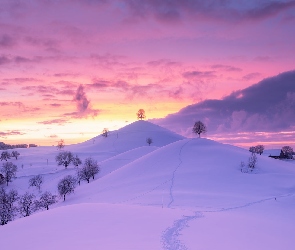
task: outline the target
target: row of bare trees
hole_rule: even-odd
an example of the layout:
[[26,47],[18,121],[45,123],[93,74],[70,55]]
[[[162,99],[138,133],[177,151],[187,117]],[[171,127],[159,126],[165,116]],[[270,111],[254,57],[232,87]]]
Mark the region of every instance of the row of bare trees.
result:
[[[17,191],[13,189],[7,192],[3,187],[0,190],[0,224],[4,225],[13,220],[18,215],[23,217],[30,216],[32,213],[41,209],[49,209],[49,206],[57,202],[58,197],[50,192],[46,191],[40,195],[39,199],[37,199],[35,194],[27,192],[22,195],[18,195]],[[95,179],[95,175],[99,173],[100,170],[96,160],[90,157],[85,159],[84,164],[81,168],[77,168],[76,175],[68,175],[64,177],[58,182],[57,189],[59,194],[65,202],[66,195],[73,193],[78,183],[80,184],[81,181],[86,181],[89,183],[91,178]],[[29,187],[36,187],[40,191],[44,180],[41,175],[36,175],[29,179]]]
[[13,189],[7,192],[2,186],[0,189],[0,225],[4,225],[13,220],[17,215],[25,217],[30,216],[34,212],[41,209],[49,209],[49,206],[57,202],[57,196],[52,194],[49,192],[45,192],[41,195],[39,199],[36,199],[36,196],[34,194],[27,192],[22,195],[18,195],[17,191]]
[[82,167],[78,166],[82,164],[82,162],[78,156],[74,156],[71,152],[67,151],[63,151],[65,152],[61,152],[56,156],[56,160],[59,166],[60,165],[64,165],[66,169],[69,164],[73,164],[76,168],[76,174],[75,176],[71,175],[68,175],[63,178],[58,184],[58,191],[60,195],[65,200],[66,195],[71,193],[75,191],[74,190],[77,184],[79,184],[80,186],[81,181],[87,181],[87,183],[89,183],[91,178],[94,179],[96,174],[98,174],[100,170],[97,161],[90,157],[86,158]]
[[3,160],[7,161],[11,158],[13,157],[17,160],[20,154],[18,151],[12,151],[11,153],[8,151],[2,151],[0,156],[0,160],[3,161]]

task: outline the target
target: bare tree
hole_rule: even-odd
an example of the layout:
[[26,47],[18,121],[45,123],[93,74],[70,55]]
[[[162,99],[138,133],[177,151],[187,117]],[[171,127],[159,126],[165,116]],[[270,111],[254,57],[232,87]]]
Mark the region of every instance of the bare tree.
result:
[[7,151],[3,151],[1,154],[0,159],[1,161],[4,160],[6,161],[11,158],[11,156],[9,152]]
[[12,163],[13,162],[5,162],[0,169],[0,171],[4,177],[6,184],[7,182],[7,187],[9,182],[12,182],[12,180],[16,175],[17,170],[17,166]]
[[59,142],[58,140],[57,148],[60,150],[65,147],[65,143],[63,139],[62,138]]
[[68,175],[59,181],[58,186],[58,191],[61,196],[63,196],[65,202],[65,196],[68,194],[73,193],[76,186],[77,181],[75,177],[70,175]]
[[84,180],[88,182],[89,183],[92,176],[90,166],[85,166],[85,165],[80,169],[78,171],[78,182],[81,182],[79,181]]
[[62,152],[61,152],[57,155],[55,159],[57,163],[60,166],[61,165],[65,166],[66,169],[68,165],[72,163],[74,159],[74,155],[69,151],[64,151]]
[[82,168],[77,170],[77,179],[80,186],[80,181],[83,180],[87,181],[89,183],[92,176],[93,180],[95,176],[98,172],[99,174],[99,167],[96,160],[95,160],[90,157],[85,159],[84,164]]
[[200,121],[196,121],[194,125],[192,131],[200,136],[201,133],[206,133],[207,131],[207,129],[204,123]]
[[15,207],[14,202],[18,199],[18,195],[16,190],[12,190],[7,193],[5,192],[4,188],[1,188],[0,191],[0,224],[3,225],[7,224],[10,221],[12,221],[16,214],[17,210],[16,205]]
[[72,161],[73,165],[77,167],[82,164],[82,162],[80,158],[76,155],[73,159]]
[[41,184],[42,186],[44,180],[42,176],[40,174],[36,176],[35,176],[30,179],[29,180],[29,187],[34,186],[40,191],[41,187]]
[[3,175],[0,173],[0,185],[5,183],[5,179]]
[[8,193],[8,201],[11,208],[13,204],[13,203],[17,201],[19,198],[17,190],[13,189],[11,189]]
[[281,150],[284,155],[284,158],[290,159],[294,158],[293,157],[294,152],[292,147],[288,146],[283,146]]
[[252,154],[256,153],[256,148],[253,146],[252,145],[249,149],[249,150]]
[[48,191],[46,191],[46,192],[42,194],[38,202],[39,203],[37,203],[40,208],[44,208],[48,210],[49,210],[49,206],[57,202],[57,196],[52,194]]
[[249,157],[248,164],[248,168],[251,170],[249,171],[253,171],[256,166],[257,162],[257,158],[256,154],[251,154],[251,156]]
[[18,151],[12,151],[11,153],[11,157],[15,157],[16,161],[17,160],[20,154]]
[[261,155],[264,151],[264,145],[258,145],[254,147],[256,148],[255,149],[256,153]]
[[82,179],[83,181],[83,173],[82,169],[78,168],[76,170],[76,179],[79,185],[80,185],[81,181]]
[[105,137],[108,137],[109,132],[108,128],[104,128],[101,135]]
[[144,109],[139,109],[137,113],[136,112],[137,118],[138,119],[142,120],[146,118],[145,112]]
[[93,178],[94,180],[95,175],[99,173],[100,170],[98,165],[97,161],[93,159],[90,157],[88,158],[86,158],[84,164],[84,166],[88,167],[91,175]]
[[147,144],[150,146],[151,143],[153,143],[152,137],[151,139],[150,137],[146,139]]
[[240,169],[242,173],[247,173],[248,172],[248,168],[246,168],[245,164],[242,160],[240,164]]
[[252,154],[256,153],[261,155],[262,154],[264,150],[264,146],[262,145],[258,145],[256,146],[251,146],[249,149],[249,150]]
[[25,217],[30,216],[33,212],[37,210],[38,208],[36,205],[35,195],[27,192],[24,195],[20,196],[19,200],[18,201],[18,208],[21,215]]

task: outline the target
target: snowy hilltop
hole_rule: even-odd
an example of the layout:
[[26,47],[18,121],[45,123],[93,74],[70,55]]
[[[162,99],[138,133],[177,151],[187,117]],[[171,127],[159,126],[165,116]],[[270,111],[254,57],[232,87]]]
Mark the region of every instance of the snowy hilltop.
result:
[[[247,162],[250,155],[248,150],[202,138],[189,139],[147,121],[138,121],[116,131],[110,131],[106,136],[100,135],[85,142],[73,145],[67,145],[59,150],[55,147],[38,147],[18,149],[19,157],[9,159],[17,168],[16,177],[1,186],[6,193],[16,191],[21,198],[27,193],[34,195],[36,202],[46,192],[50,192],[57,200],[47,208],[39,209],[27,216],[16,211],[15,219],[0,227],[0,244],[3,249],[103,249],[151,250],[156,249],[240,249],[279,249],[290,250],[294,248],[295,240],[292,234],[295,228],[295,165],[289,162],[272,159],[266,155],[257,155],[257,165],[248,172],[241,171],[241,161]],[[77,179],[89,159],[98,165],[98,173],[91,175],[85,179],[81,177],[72,192],[65,194],[65,202],[60,195],[58,187],[62,179],[70,175]],[[58,165],[55,157],[62,152],[71,152],[73,159],[79,158],[81,164]],[[40,189],[31,182],[37,175],[43,180]],[[15,201],[15,207],[19,210],[20,199]]]

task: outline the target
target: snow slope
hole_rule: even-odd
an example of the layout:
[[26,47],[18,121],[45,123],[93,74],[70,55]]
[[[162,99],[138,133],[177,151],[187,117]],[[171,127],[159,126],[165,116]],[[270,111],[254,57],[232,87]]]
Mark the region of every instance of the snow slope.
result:
[[256,171],[250,174],[241,173],[239,166],[241,161],[246,161],[250,154],[245,150],[229,145],[225,145],[206,139],[185,139],[165,146],[146,155],[122,167],[116,171],[90,184],[91,188],[86,185],[80,188],[76,197],[84,202],[100,202],[123,203],[139,204],[170,207],[186,207],[214,209],[233,206],[240,206],[247,203],[295,192],[294,176],[295,172],[292,166],[264,156],[258,156],[258,165]]
[[94,155],[100,161],[104,160],[110,157],[136,148],[146,146],[146,139],[151,137],[153,141],[152,146],[161,147],[176,141],[184,139],[184,137],[159,126],[146,121],[137,121],[126,126],[120,129],[109,133],[108,137],[104,137],[100,135],[92,139],[85,142],[73,145],[68,146],[66,150],[70,150],[74,152],[81,152],[84,156]]
[[[138,121],[115,132],[106,138],[99,136],[84,143],[66,146],[65,150],[73,151],[83,159],[90,156],[98,160],[101,170],[97,178],[89,183],[83,182],[76,188],[75,193],[67,196],[66,201],[57,203],[48,211],[38,212],[29,217],[18,219],[0,228],[0,242],[7,249],[16,249],[22,244],[29,249],[40,249],[40,243],[43,249],[163,249],[281,249],[292,250],[295,243],[290,233],[295,229],[294,221],[295,217],[295,173],[294,164],[269,158],[265,155],[258,156],[258,167],[251,173],[241,173],[240,168],[240,161],[247,162],[250,154],[247,150],[206,139],[186,139],[151,123],[143,121]],[[18,178],[9,184],[9,188],[16,188],[21,193],[28,191],[28,180],[32,175],[43,174],[45,181],[42,189],[56,192],[58,181],[67,174],[75,174],[75,167],[65,169],[56,166],[54,160],[57,150],[53,146],[20,150],[21,156],[19,160],[12,160],[25,167],[19,169]],[[154,142],[151,146],[147,146],[145,139],[152,136]],[[39,195],[32,187],[29,191]],[[20,241],[12,241],[15,237]]]

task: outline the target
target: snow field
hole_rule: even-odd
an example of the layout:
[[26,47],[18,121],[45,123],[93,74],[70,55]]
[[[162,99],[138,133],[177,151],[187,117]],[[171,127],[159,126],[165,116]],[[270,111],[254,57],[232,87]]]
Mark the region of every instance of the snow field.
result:
[[[250,154],[247,150],[202,138],[186,139],[160,127],[144,121],[138,121],[110,134],[107,138],[99,136],[80,144],[66,146],[64,150],[71,151],[83,160],[87,157],[92,157],[99,162],[101,170],[97,177],[88,184],[84,182],[76,188],[75,193],[66,197],[66,201],[55,204],[47,211],[38,212],[29,217],[18,219],[0,228],[0,241],[6,249],[16,249],[22,243],[29,249],[40,249],[38,243],[45,242],[43,249],[105,249],[206,249],[210,250],[221,249],[282,249],[291,250],[294,243],[289,232],[294,231],[295,177],[294,165],[288,162],[271,159],[266,155],[258,156],[258,167],[251,173],[240,173],[240,161],[247,163]],[[57,182],[66,175],[75,173],[75,167],[71,166],[66,169],[61,166],[57,166],[54,159],[58,151],[54,146],[18,150],[22,154],[18,160],[11,160],[19,166],[16,180],[9,184],[9,188],[16,188],[21,194],[28,190],[28,179],[40,173],[45,180],[42,190],[57,193]],[[153,143],[149,147],[146,142],[147,137],[153,138]],[[36,189],[30,187],[29,191],[39,195]],[[13,241],[11,237],[15,237],[21,241]]]

